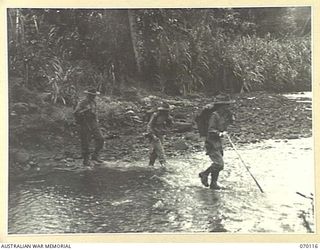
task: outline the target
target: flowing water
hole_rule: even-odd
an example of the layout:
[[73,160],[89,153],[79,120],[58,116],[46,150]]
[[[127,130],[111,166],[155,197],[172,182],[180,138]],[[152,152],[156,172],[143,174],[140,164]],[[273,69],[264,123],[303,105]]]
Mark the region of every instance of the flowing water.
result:
[[197,153],[169,160],[170,165],[167,172],[156,166],[152,168],[146,166],[146,160],[132,163],[118,162],[108,162],[90,171],[55,171],[48,176],[17,183],[10,182],[9,195],[8,230],[10,234],[90,233],[125,232],[214,232],[237,233],[310,233],[314,227],[312,201],[295,193],[299,192],[310,197],[314,191],[313,155],[311,138],[283,141],[266,141],[244,147],[239,147],[238,151],[265,192],[261,193],[246,169],[239,160],[236,152],[229,148],[225,151],[225,169],[221,172],[219,180],[226,190],[214,191],[202,186],[197,174],[211,164],[205,153]]
[[[203,153],[196,153],[169,159],[170,166],[167,171],[156,166],[152,168],[146,166],[147,159],[132,163],[122,162],[108,162],[96,167],[91,171],[83,171],[80,167],[74,171],[57,170],[47,176],[21,182],[9,181],[8,228],[9,234],[93,233],[156,232],[206,232],[239,233],[310,233],[315,229],[313,200],[314,182],[313,142],[312,137],[292,140],[267,141],[239,147],[237,150],[265,192],[260,191],[232,148],[225,149],[225,169],[220,173],[219,181],[226,189],[217,191],[211,190],[202,186],[197,174],[210,165],[209,158]],[[302,94],[287,95],[288,98],[301,98],[311,104],[311,92]]]

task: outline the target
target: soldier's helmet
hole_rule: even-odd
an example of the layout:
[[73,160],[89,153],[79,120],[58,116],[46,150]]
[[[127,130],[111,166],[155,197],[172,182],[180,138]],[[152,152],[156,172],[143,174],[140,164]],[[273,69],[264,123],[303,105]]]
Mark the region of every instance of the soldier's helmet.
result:
[[159,111],[169,111],[170,109],[170,105],[168,103],[164,102],[162,102],[160,106],[158,108]]
[[94,88],[92,88],[85,90],[84,93],[90,95],[94,95],[95,96],[100,95],[100,92],[98,91]]

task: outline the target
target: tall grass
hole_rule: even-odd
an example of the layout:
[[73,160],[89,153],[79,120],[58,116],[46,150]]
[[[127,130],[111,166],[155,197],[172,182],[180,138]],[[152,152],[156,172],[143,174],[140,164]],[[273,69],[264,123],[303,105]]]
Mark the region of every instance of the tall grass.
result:
[[242,82],[242,88],[247,91],[261,89],[280,91],[290,91],[308,89],[311,85],[311,50],[310,39],[302,37],[277,40],[269,37],[261,38],[254,36],[245,36],[238,39],[228,45],[227,56],[232,64],[234,74],[240,78]]

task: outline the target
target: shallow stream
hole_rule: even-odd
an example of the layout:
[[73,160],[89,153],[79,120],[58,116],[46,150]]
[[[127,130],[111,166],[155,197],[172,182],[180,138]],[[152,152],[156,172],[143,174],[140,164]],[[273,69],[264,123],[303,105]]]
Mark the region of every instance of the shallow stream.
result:
[[73,171],[57,170],[47,176],[21,182],[10,182],[9,195],[8,232],[13,234],[89,233],[134,232],[209,232],[244,233],[310,233],[314,228],[312,199],[302,197],[298,192],[311,198],[314,191],[314,174],[312,138],[294,140],[270,141],[239,147],[238,151],[265,192],[260,192],[253,180],[239,159],[235,151],[228,147],[225,153],[225,169],[221,172],[219,182],[226,190],[214,191],[202,186],[198,177],[199,172],[210,165],[209,158],[203,153],[192,154],[168,160],[170,165],[168,171],[163,171],[157,163],[153,169],[147,166],[147,159],[131,163],[119,162],[108,162],[90,171],[81,170],[81,167]]

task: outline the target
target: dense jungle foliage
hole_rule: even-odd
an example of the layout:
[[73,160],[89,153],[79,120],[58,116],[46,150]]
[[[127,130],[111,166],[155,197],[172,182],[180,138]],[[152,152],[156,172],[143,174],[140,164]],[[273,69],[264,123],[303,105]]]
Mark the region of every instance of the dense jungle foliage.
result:
[[44,94],[51,102],[71,105],[81,89],[95,85],[102,93],[109,95],[118,95],[128,88],[135,87],[156,90],[172,95],[183,95],[203,92],[215,94],[222,91],[232,93],[244,91],[269,90],[277,92],[311,90],[311,10],[308,6],[291,8],[256,8],[182,9],[8,9],[7,15],[8,31],[8,48],[9,78],[20,79],[15,81],[9,81],[10,88],[23,87],[26,91],[36,91]]

